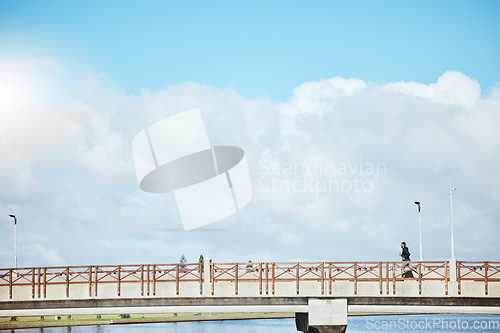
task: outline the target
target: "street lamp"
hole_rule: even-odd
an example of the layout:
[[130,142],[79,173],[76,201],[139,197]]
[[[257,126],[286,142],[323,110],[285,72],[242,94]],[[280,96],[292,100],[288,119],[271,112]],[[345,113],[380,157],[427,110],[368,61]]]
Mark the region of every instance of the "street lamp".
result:
[[452,200],[452,193],[457,189],[455,188],[450,188],[449,192],[450,196],[450,215],[451,233],[451,254],[452,254],[451,258],[453,259],[455,258],[454,253],[454,241],[453,222],[453,218],[452,207],[453,209]]
[[422,256],[422,245],[421,228],[421,210],[420,201],[419,203],[418,201],[414,203],[418,206],[419,225],[419,233],[420,257],[420,261],[423,261]]
[[15,232],[15,268],[17,268],[17,220],[15,215],[10,215],[8,216],[14,218]]

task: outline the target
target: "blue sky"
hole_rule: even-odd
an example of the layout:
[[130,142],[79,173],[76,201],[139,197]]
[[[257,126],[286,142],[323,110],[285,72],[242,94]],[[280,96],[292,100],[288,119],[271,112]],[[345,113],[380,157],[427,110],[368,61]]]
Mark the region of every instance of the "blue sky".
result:
[[500,51],[498,40],[500,5],[497,1],[342,1],[316,1],[312,2],[286,1],[216,1],[212,2],[194,1],[104,1],[73,2],[69,1],[2,1],[0,5],[0,54],[4,56],[47,56],[57,59],[65,65],[80,70],[89,69],[109,77],[125,91],[136,94],[144,87],[159,89],[169,85],[189,81],[225,88],[231,88],[248,97],[265,96],[277,101],[284,101],[291,97],[294,88],[305,81],[325,79],[337,75],[379,82],[412,81],[431,83],[446,70],[459,71],[479,81],[484,92],[497,83],[500,73],[498,62]]
[[[499,1],[198,1],[0,1],[0,217],[0,268],[13,265],[13,229],[9,213],[18,216],[18,261],[23,266],[177,262],[183,253],[189,261],[196,261],[200,254],[220,262],[320,260],[398,260],[399,243],[405,239],[415,260],[418,256],[418,221],[415,201],[421,201],[424,260],[444,260],[450,257],[449,187],[454,187],[455,251],[459,259],[498,260],[497,241],[500,236],[500,85]],[[236,145],[245,151],[252,181],[253,200],[239,212],[215,224],[185,233],[172,194],[154,195],[140,191],[134,170],[131,146],[134,136],[152,123],[193,108],[200,108],[211,145]],[[383,165],[383,172],[366,173],[371,165]]]

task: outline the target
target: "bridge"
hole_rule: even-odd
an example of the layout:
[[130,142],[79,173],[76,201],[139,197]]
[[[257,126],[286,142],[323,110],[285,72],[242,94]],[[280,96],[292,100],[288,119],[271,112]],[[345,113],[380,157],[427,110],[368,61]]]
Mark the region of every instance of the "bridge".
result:
[[[359,314],[412,314],[457,313],[500,314],[500,262],[455,261],[389,262],[272,262],[216,263],[207,258],[201,263],[80,266],[16,268],[0,268],[0,317],[60,315],[81,315],[174,313],[289,312],[295,313],[297,330],[304,332],[343,332],[346,328],[348,315]],[[413,277],[404,278],[404,271],[412,270]]]

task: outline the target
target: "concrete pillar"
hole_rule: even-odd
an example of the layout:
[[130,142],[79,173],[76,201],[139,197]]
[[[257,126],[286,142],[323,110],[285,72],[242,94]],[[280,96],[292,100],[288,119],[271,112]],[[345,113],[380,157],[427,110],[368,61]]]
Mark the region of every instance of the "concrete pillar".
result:
[[450,258],[449,264],[450,278],[450,282],[457,282],[457,262],[455,258]]
[[457,262],[455,258],[450,258],[449,265],[450,280],[449,289],[449,295],[452,296],[458,296],[458,290],[457,269]]
[[210,296],[211,294],[211,269],[210,265],[212,260],[211,259],[207,257],[208,258],[204,258],[203,267],[203,296]]
[[308,313],[296,313],[296,327],[298,331],[309,333],[345,333],[347,326],[347,299],[308,299]]

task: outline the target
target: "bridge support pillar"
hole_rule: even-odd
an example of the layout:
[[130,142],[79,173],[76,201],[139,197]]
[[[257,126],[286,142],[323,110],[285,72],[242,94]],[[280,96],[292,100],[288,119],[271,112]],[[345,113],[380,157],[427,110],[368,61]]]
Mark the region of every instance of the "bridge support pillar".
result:
[[449,294],[451,296],[458,296],[458,290],[457,269],[457,262],[456,258],[450,258],[449,265],[449,270],[450,274],[449,279],[450,277]]
[[212,260],[211,259],[207,257],[208,258],[204,258],[203,265],[203,293],[202,291],[203,296],[210,296],[211,294],[211,264]]
[[309,333],[342,333],[346,331],[347,325],[347,299],[309,299],[308,304],[308,313],[296,313],[296,327],[298,331]]

